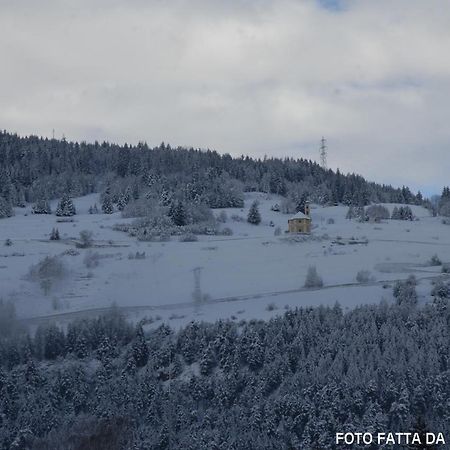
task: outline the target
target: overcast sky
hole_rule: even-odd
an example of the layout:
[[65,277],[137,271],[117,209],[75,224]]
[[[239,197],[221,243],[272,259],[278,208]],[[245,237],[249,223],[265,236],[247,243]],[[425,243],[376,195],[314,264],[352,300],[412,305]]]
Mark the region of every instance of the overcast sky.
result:
[[0,128],[26,135],[31,134],[60,137],[64,134],[69,140],[108,140],[120,143],[146,141],[152,146],[164,141],[176,145],[214,148],[220,153],[304,157],[318,160],[321,135],[329,140],[329,167],[362,174],[372,180],[419,188],[429,194],[450,183],[450,2],[443,0],[203,0],[0,0]]

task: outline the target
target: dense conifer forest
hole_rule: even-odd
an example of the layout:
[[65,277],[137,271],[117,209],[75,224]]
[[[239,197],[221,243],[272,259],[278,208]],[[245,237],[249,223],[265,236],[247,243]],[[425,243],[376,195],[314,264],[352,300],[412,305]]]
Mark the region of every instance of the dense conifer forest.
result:
[[421,192],[414,194],[407,187],[397,188],[366,181],[363,177],[353,174],[344,175],[339,171],[326,170],[311,160],[287,158],[283,159],[273,158],[256,159],[246,156],[234,158],[227,154],[221,155],[215,151],[172,147],[163,143],[158,147],[150,148],[144,143],[120,146],[106,142],[90,144],[35,137],[21,137],[3,131],[0,135],[0,208],[4,209],[3,216],[8,215],[7,207],[22,205],[26,202],[43,202],[66,195],[79,196],[94,192],[107,192],[119,209],[129,202],[144,196],[154,197],[167,204],[174,199],[187,203],[203,204],[212,208],[242,206],[244,191],[258,191],[279,194],[290,200],[292,210],[298,209],[306,199],[322,204],[344,203],[349,205],[362,206],[375,202],[423,203]]
[[358,431],[431,431],[450,434],[450,316],[448,283],[440,283],[433,291],[434,300],[424,307],[418,307],[414,278],[393,286],[396,303],[359,307],[345,314],[339,306],[289,310],[284,315],[268,321],[193,323],[177,331],[165,325],[148,327],[145,321],[133,327],[123,319],[117,310],[97,319],[79,320],[62,329],[52,325],[40,326],[33,337],[25,333],[15,319],[12,305],[2,304],[0,354],[0,449],[137,449],[335,449],[335,432]]

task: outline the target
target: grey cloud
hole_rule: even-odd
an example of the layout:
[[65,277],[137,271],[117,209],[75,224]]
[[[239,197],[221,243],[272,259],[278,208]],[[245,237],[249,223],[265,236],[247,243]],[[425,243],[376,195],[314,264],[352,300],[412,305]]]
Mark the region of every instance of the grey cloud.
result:
[[0,38],[4,63],[0,72],[0,120],[2,127],[25,134],[50,135],[53,128],[70,139],[161,142],[213,148],[234,154],[296,156],[317,159],[319,138],[324,134],[329,140],[330,165],[345,171],[357,171],[375,180],[437,189],[449,179],[441,167],[449,167],[447,115],[450,98],[450,62],[446,56],[450,47],[450,7],[437,0],[425,2],[414,0],[363,2],[348,0],[337,9],[312,0],[220,1],[81,0],[77,2],[48,0],[38,1],[0,1]]

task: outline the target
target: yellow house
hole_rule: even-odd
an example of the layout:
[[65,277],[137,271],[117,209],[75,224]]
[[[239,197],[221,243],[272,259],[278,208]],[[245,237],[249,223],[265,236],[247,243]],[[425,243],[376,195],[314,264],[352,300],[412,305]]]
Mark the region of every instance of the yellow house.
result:
[[312,221],[310,215],[310,209],[309,204],[305,204],[305,213],[301,212],[296,213],[295,215],[288,220],[288,231],[291,233],[310,233],[311,229],[311,223]]

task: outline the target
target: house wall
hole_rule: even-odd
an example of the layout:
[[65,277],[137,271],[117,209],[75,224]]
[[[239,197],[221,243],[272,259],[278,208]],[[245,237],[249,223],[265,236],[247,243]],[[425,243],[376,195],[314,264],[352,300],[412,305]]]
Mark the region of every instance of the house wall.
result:
[[300,232],[305,233],[310,233],[311,223],[309,220],[305,219],[295,219],[293,220],[289,220],[288,223],[288,228],[289,232],[296,233]]

